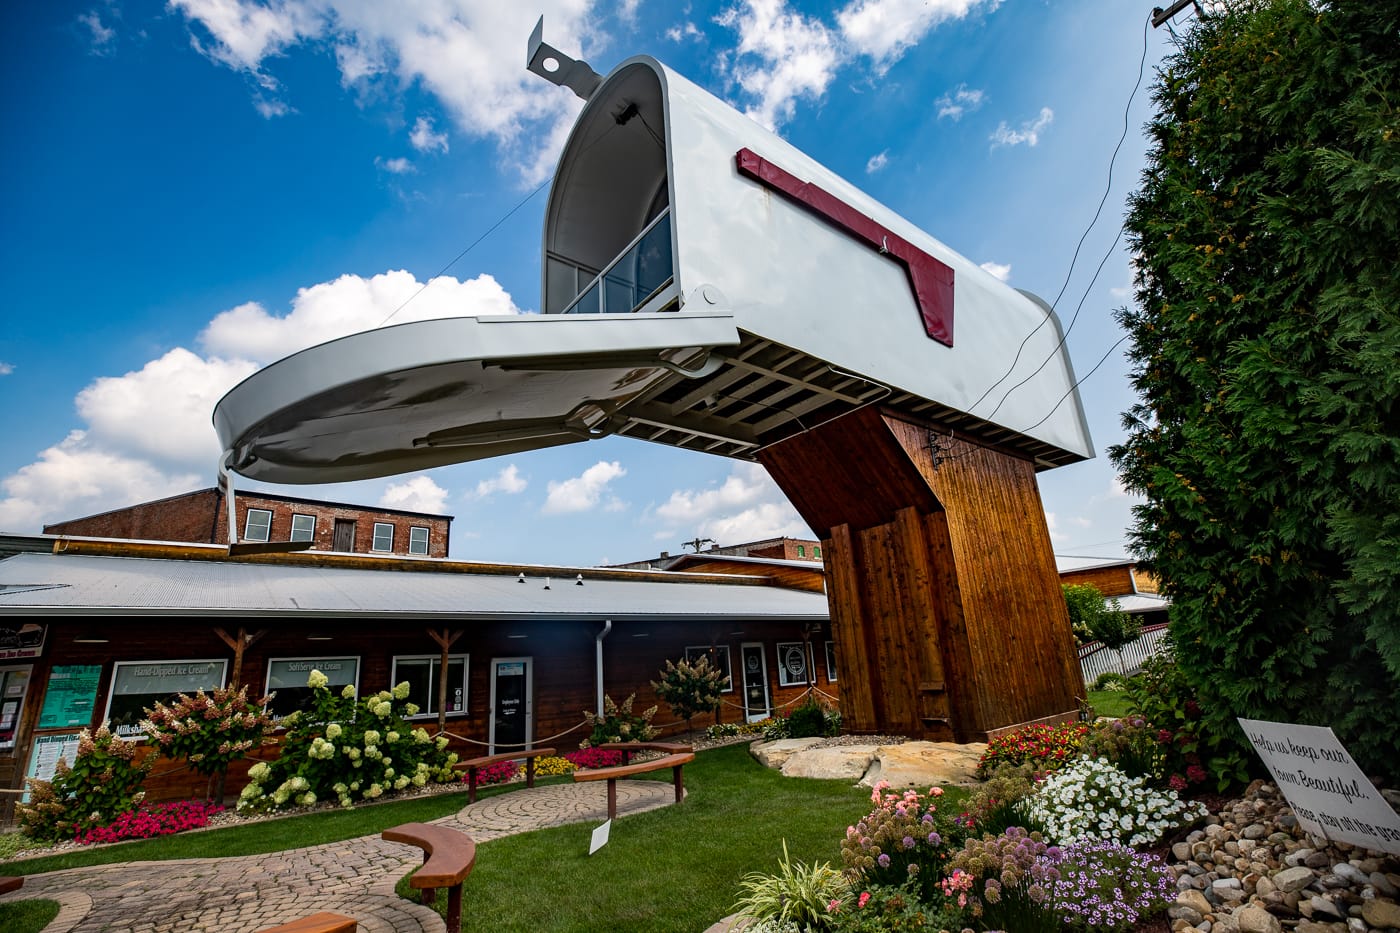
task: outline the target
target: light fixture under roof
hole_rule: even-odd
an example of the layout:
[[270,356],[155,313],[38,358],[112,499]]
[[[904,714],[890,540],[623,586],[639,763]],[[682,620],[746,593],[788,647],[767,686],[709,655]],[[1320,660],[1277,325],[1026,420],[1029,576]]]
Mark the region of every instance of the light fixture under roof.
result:
[[307,641],[331,641],[333,636],[325,634],[311,634],[307,635]]
[[105,644],[109,643],[109,638],[99,633],[84,633],[74,637],[72,641],[76,644]]

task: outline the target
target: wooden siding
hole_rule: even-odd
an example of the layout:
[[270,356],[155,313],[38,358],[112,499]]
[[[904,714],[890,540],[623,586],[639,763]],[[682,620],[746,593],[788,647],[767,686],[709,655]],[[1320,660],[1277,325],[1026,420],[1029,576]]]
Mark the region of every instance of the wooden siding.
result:
[[1124,596],[1135,592],[1133,567],[1129,564],[1125,563],[1115,565],[1080,569],[1065,572],[1060,575],[1062,583],[1068,585],[1092,585],[1106,597]]
[[760,459],[809,524],[822,535],[830,578],[830,614],[839,657],[844,723],[854,732],[886,731],[969,742],[999,728],[1076,710],[1083,688],[1032,463],[1002,451],[939,436],[939,463],[929,449],[931,424],[917,424],[866,408],[763,450]]

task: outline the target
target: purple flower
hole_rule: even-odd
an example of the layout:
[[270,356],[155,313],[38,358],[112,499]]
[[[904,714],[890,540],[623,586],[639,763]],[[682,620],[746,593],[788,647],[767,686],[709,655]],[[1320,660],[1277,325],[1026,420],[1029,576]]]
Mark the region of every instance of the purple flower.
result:
[[877,860],[881,868],[888,868],[891,861],[889,855],[882,853]]
[[905,836],[902,841],[903,848],[907,850],[915,848],[915,840],[910,836]]

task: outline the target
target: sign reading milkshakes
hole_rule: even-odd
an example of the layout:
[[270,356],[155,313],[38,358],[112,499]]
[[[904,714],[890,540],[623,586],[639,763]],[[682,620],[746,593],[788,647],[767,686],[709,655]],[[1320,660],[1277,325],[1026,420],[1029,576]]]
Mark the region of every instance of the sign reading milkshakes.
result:
[[1237,719],[1293,810],[1301,828],[1315,836],[1400,855],[1400,818],[1345,750],[1330,728],[1243,719]]

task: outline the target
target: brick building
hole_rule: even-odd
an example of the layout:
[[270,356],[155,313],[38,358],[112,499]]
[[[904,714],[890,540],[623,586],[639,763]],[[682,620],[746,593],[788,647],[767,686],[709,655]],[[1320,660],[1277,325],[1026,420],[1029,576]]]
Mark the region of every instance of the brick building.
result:
[[742,544],[720,546],[706,539],[683,543],[695,547],[710,544],[708,548],[676,555],[663,551],[655,558],[613,565],[621,568],[652,569],[670,569],[671,563],[683,557],[692,557],[697,555],[760,558],[775,560],[793,560],[820,563],[822,559],[821,543],[815,540],[786,537],[776,537]]
[[[245,542],[310,541],[310,550],[445,558],[448,553],[452,516],[341,504],[268,493],[240,492],[235,499],[238,538]],[[222,490],[212,487],[159,500],[45,526],[44,534],[156,541],[221,544],[228,542],[228,506]]]

